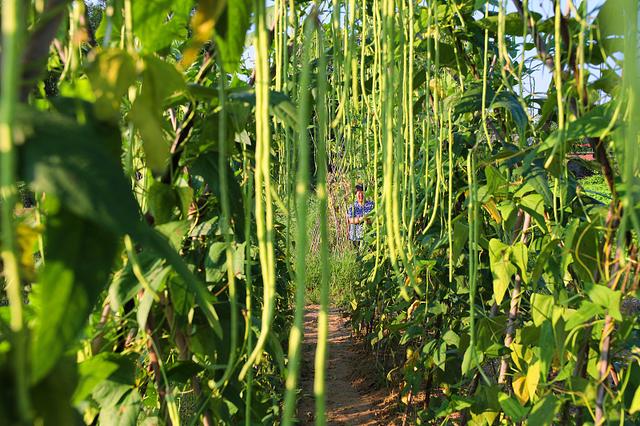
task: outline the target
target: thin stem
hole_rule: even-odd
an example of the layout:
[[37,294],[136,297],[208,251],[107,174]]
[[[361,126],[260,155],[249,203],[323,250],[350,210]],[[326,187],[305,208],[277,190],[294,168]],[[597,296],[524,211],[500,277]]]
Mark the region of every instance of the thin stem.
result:
[[22,34],[24,30],[24,24],[22,7],[23,2],[19,0],[5,0],[2,5],[2,49],[0,113],[0,162],[1,256],[4,263],[4,274],[11,315],[10,325],[13,341],[13,371],[15,380],[17,407],[21,421],[26,424],[30,422],[31,416],[27,364],[27,337],[23,311],[22,288],[18,260],[14,218],[14,213],[17,197],[16,172],[17,154],[15,148],[15,136],[16,126],[15,113],[17,108],[20,82]]
[[312,45],[312,34],[314,30],[313,14],[307,18],[304,29],[305,38],[302,62],[303,66],[299,89],[298,136],[298,149],[299,157],[296,184],[296,204],[297,220],[296,227],[297,231],[296,240],[296,268],[295,273],[296,279],[295,308],[294,321],[289,335],[288,369],[286,379],[286,390],[282,423],[286,426],[293,424],[295,413],[301,349],[304,332],[304,310],[306,286],[306,257],[308,244],[307,231],[308,190],[309,184],[309,154],[308,125],[310,118],[310,92],[308,88],[310,81],[310,60]]
[[321,240],[320,253],[321,274],[320,289],[320,307],[318,317],[318,331],[315,361],[314,389],[316,413],[315,417],[317,426],[326,424],[326,388],[325,384],[326,374],[326,366],[328,355],[328,318],[330,267],[329,263],[327,211],[328,203],[327,176],[327,154],[326,139],[327,120],[325,95],[327,91],[326,82],[326,59],[324,55],[324,46],[322,34],[319,30],[318,39],[320,55],[318,63],[318,85],[317,116],[319,133],[318,142],[318,157],[317,195],[319,203],[320,236]]

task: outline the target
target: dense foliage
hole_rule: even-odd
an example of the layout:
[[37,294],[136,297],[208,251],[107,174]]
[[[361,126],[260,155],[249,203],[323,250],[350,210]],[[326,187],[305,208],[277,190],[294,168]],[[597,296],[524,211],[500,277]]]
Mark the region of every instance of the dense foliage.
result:
[[[638,154],[638,1],[626,0],[549,2],[548,17],[532,10],[526,1],[484,0],[435,1],[389,0],[275,1],[268,9],[262,0],[109,0],[105,2],[5,0],[2,5],[2,53],[0,115],[0,166],[3,305],[0,309],[0,424],[290,424],[295,421],[306,283],[316,283],[320,308],[315,376],[316,422],[324,425],[327,319],[330,285],[350,280],[329,270],[340,266],[341,258],[329,248],[345,245],[342,229],[350,183],[362,180],[376,205],[349,293],[352,323],[378,353],[415,422],[567,424],[635,423],[640,409],[637,306],[640,161]],[[532,81],[544,66],[553,77],[545,96],[528,92]]]

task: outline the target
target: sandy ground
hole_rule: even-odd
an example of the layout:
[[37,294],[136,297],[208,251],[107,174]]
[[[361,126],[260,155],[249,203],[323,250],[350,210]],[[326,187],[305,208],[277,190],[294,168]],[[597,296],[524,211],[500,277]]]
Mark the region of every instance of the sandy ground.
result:
[[[378,388],[366,371],[373,372],[373,364],[364,351],[360,350],[351,338],[349,327],[339,310],[331,308],[329,318],[329,346],[326,390],[327,388],[327,423],[331,425],[392,425],[401,423],[391,412],[395,402],[387,390]],[[308,305],[305,311],[305,330],[301,384],[302,391],[299,407],[298,417],[303,425],[314,425],[314,404],[313,391],[314,359],[316,347],[318,305]]]

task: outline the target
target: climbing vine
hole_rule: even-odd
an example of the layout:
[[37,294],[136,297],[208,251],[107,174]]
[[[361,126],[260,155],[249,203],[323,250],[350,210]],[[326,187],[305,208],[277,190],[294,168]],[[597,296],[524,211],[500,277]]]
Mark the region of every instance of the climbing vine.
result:
[[[345,249],[338,241],[350,196],[344,189],[362,183],[375,208],[364,223],[365,237],[357,254],[360,272],[343,292],[354,331],[376,355],[409,423],[537,424],[637,423],[640,410],[637,303],[640,162],[638,154],[638,2],[634,0],[553,1],[543,8],[525,0],[401,0],[231,1],[49,0],[29,2],[6,1],[2,5],[2,49],[0,117],[1,276],[0,305],[0,424],[292,424],[297,423],[309,252],[320,256],[320,302],[314,384],[315,423],[326,424],[329,301],[332,251]],[[585,174],[604,181],[596,193],[584,184]],[[318,223],[317,240],[309,232]]]

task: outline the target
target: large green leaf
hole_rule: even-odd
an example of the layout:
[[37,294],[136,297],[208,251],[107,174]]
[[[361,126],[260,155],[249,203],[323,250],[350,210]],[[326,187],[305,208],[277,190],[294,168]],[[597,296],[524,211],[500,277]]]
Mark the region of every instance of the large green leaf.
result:
[[587,301],[583,301],[580,306],[578,310],[568,313],[566,320],[565,330],[569,331],[593,319],[596,315],[600,315],[604,312],[604,308],[597,304]]
[[118,247],[118,239],[114,234],[103,228],[66,210],[62,210],[48,217],[46,234],[47,242],[46,264],[37,285],[35,285],[32,298],[36,314],[31,350],[32,370],[31,381],[36,382],[43,378],[56,363],[59,358],[79,336],[102,291],[106,286]]
[[167,127],[167,122],[162,115],[162,108],[168,98],[186,90],[186,86],[182,76],[173,65],[152,56],[145,56],[144,61],[144,66],[142,87],[132,106],[129,117],[138,129],[141,135],[148,165],[155,172],[163,171],[169,155],[170,143],[167,136],[168,130],[163,131],[163,127]]
[[544,218],[545,206],[544,199],[542,195],[536,193],[532,193],[524,196],[520,200],[518,204],[521,209],[530,214],[533,219],[535,219],[536,223],[546,231],[547,229],[545,217]]
[[226,2],[226,6],[215,27],[215,41],[222,60],[225,71],[230,72],[236,71],[239,65],[241,56],[244,50],[245,38],[250,25],[250,18],[253,2],[250,0],[235,0]]
[[131,389],[117,405],[113,405],[109,407],[101,409],[99,416],[99,424],[106,426],[136,426],[138,423],[138,416],[142,406],[142,399],[137,389]]
[[[505,25],[504,34],[516,36],[521,36],[527,33],[526,25],[519,12],[513,12],[505,15],[504,18]],[[491,33],[498,34],[499,16],[494,14],[474,22],[483,29],[488,29]],[[537,21],[541,18],[541,15],[535,12],[529,12],[530,17]]]
[[493,276],[493,286],[495,301],[499,304],[501,303],[508,288],[512,276],[518,271],[511,261],[511,247],[494,238],[489,241],[489,245],[490,265]]
[[622,321],[622,316],[620,310],[620,304],[622,295],[621,291],[615,291],[606,286],[597,284],[593,285],[587,285],[586,292],[591,301],[599,305],[607,310],[608,314],[618,321]]
[[[191,165],[192,174],[202,176],[218,200],[221,200],[221,189],[219,183],[218,153],[206,152],[198,157]],[[243,238],[244,232],[244,212],[242,200],[242,191],[238,182],[235,178],[230,167],[227,166],[228,185],[227,189],[230,200],[234,200],[230,204],[233,227],[238,238]]]
[[[501,91],[496,93],[490,88],[487,89],[485,106],[489,109],[494,109],[501,108],[510,113],[520,132],[524,132],[528,123],[528,117],[517,97],[514,93],[506,91]],[[453,108],[453,113],[456,115],[467,113],[474,113],[482,110],[482,97],[483,91],[481,85],[467,90],[461,95],[456,94],[449,97],[445,100],[445,109]]]
[[[297,122],[298,118],[296,108],[289,96],[281,92],[271,90],[269,93],[269,113],[273,115],[290,128],[298,130]],[[255,106],[256,98],[254,89],[249,87],[227,89],[228,102],[236,102]],[[195,84],[188,84],[189,95],[196,99],[218,102],[219,89]],[[173,103],[179,99],[172,99]]]
[[117,158],[107,148],[114,143],[111,139],[112,134],[100,133],[88,124],[80,125],[75,120],[54,112],[45,113],[32,112],[24,118],[24,125],[30,130],[25,144],[21,146],[20,158],[21,162],[20,173],[23,180],[30,183],[34,190],[57,196],[61,203],[75,215],[91,221],[118,234],[135,233],[141,224],[138,206],[131,192],[130,186],[123,174]]
[[129,234],[168,261],[194,293],[211,326],[220,334],[221,330],[212,301],[212,296],[201,281],[191,272],[182,258],[164,237],[141,221],[138,207],[127,181],[116,159],[103,145],[108,145],[103,136],[87,125],[80,125],[71,119],[53,112],[47,113],[32,112],[23,119],[30,128],[29,138],[21,148],[21,178],[30,183],[34,189],[57,196],[63,206],[78,217],[97,224],[117,235]]
[[532,293],[530,302],[531,308],[531,316],[535,326],[539,326],[543,324],[545,320],[550,320],[552,315],[554,303],[554,298],[552,295],[548,295],[537,293]]
[[562,142],[567,143],[574,140],[582,139],[588,137],[600,138],[610,125],[615,106],[614,101],[609,103],[597,106],[587,113],[573,121],[569,122],[564,130],[558,129],[551,133],[537,149],[538,152],[543,152],[551,149]]
[[524,418],[527,414],[529,410],[521,405],[517,399],[502,392],[500,392],[498,397],[500,406],[504,411],[506,415],[510,417],[512,421],[517,422]]
[[[76,409],[71,404],[71,399],[78,380],[76,362],[74,356],[66,356],[59,359],[45,377],[32,387],[30,393],[32,406],[35,416],[33,420],[33,424],[47,426],[70,425],[75,425],[79,426],[84,424],[81,417]],[[16,422],[6,424],[20,424]]]
[[78,365],[79,378],[79,382],[73,396],[74,403],[78,403],[88,398],[97,386],[103,383],[113,375],[115,379],[120,375],[124,374],[125,379],[128,373],[133,381],[133,370],[135,363],[135,359],[133,355],[124,355],[115,353],[105,352],[99,354],[84,361]]
[[514,265],[518,267],[522,280],[526,283],[528,283],[528,275],[527,271],[528,263],[528,249],[526,245],[522,242],[518,242],[511,247],[511,259]]
[[96,98],[95,106],[96,114],[100,119],[108,120],[116,122],[119,118],[121,98],[127,93],[128,88],[134,83],[136,78],[135,61],[127,52],[119,49],[108,49],[99,53],[91,63],[87,72],[92,87]]
[[150,1],[140,1],[132,2],[133,10],[133,27],[135,35],[137,36],[144,52],[154,52],[168,46],[175,40],[181,40],[186,38],[188,21],[193,2],[189,0],[154,0]]
[[535,404],[528,418],[528,424],[532,426],[546,426],[552,424],[556,412],[560,406],[560,402],[556,396],[550,394]]

